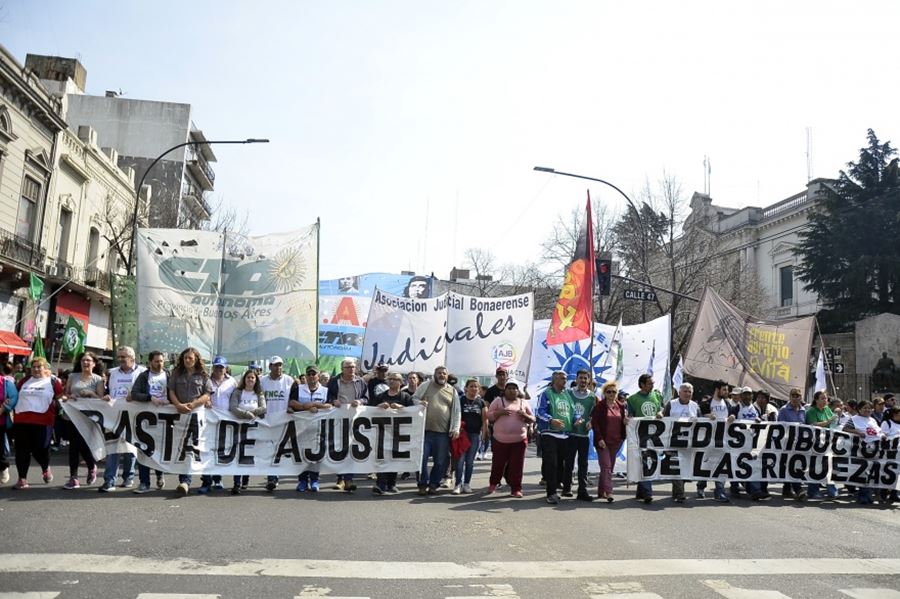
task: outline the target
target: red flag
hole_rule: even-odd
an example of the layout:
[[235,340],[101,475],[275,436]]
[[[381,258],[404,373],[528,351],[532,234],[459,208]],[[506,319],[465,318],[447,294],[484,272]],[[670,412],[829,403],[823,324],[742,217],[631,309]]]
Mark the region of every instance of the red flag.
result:
[[547,345],[561,344],[591,337],[593,287],[594,281],[595,259],[590,196],[588,191],[585,219],[580,229],[573,258],[567,269],[565,280],[553,313],[547,336]]

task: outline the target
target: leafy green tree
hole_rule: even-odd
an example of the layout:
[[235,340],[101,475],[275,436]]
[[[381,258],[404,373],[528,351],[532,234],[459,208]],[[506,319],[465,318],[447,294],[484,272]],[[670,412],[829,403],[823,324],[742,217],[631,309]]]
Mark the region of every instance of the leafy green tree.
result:
[[888,143],[880,143],[874,131],[868,129],[868,146],[861,149],[858,161],[848,163],[846,171],[841,171],[838,179],[819,193],[817,210],[810,216],[809,228],[801,234],[801,244],[798,251],[803,260],[798,276],[806,283],[805,288],[818,294],[826,308],[820,316],[823,328],[833,331],[849,329],[855,321],[870,315],[888,312],[900,315],[900,246],[897,242],[897,234],[900,229],[900,171],[896,150]]

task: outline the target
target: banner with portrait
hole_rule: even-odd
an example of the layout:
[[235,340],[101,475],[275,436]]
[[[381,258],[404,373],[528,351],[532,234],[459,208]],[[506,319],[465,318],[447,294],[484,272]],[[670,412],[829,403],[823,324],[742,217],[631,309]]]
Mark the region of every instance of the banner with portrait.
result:
[[362,343],[365,335],[366,323],[373,294],[376,288],[386,292],[408,298],[428,298],[432,296],[433,278],[429,276],[397,275],[382,273],[370,273],[319,281],[319,356],[331,356],[360,358],[362,351]]
[[683,355],[684,373],[709,380],[722,380],[729,384],[767,390],[776,398],[787,399],[791,388],[806,389],[810,352],[815,323],[815,316],[789,320],[758,320],[741,311],[721,298],[713,289],[707,288],[704,292],[688,345]]

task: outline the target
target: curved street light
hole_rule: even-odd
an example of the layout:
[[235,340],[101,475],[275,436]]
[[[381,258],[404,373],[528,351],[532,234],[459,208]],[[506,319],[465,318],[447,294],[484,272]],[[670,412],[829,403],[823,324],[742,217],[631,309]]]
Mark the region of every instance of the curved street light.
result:
[[140,203],[140,193],[147,175],[162,158],[169,153],[177,149],[188,146],[194,146],[220,144],[240,144],[269,143],[269,139],[255,138],[249,138],[242,140],[222,140],[190,141],[178,144],[167,149],[157,156],[144,172],[135,190],[135,205],[131,224],[132,232],[131,246],[127,265],[127,273],[130,277],[132,273],[137,242],[138,216],[138,211]]

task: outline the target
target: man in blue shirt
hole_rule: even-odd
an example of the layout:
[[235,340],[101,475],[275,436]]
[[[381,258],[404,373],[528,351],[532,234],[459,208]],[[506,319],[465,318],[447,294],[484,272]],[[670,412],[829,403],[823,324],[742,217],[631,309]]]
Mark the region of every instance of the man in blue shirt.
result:
[[[801,400],[801,393],[799,389],[794,388],[790,390],[789,402],[782,407],[778,413],[778,421],[791,423],[806,424],[806,411]],[[785,498],[794,498],[799,501],[804,501],[808,498],[801,483],[786,483],[783,485],[782,496]]]

